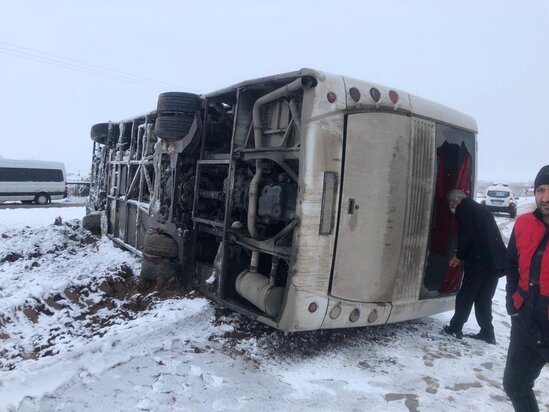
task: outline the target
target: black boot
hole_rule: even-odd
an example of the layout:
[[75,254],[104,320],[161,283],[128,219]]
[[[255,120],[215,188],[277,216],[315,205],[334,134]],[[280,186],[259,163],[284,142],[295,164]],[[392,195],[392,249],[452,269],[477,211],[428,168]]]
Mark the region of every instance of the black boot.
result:
[[485,342],[493,345],[497,344],[494,333],[493,332],[491,333],[485,332],[481,330],[479,333],[475,334],[471,334],[467,335],[469,337],[477,340],[481,340]]
[[458,339],[462,339],[463,335],[462,331],[460,330],[458,330],[453,327],[449,325],[447,325],[443,327],[443,332],[449,335],[451,335]]

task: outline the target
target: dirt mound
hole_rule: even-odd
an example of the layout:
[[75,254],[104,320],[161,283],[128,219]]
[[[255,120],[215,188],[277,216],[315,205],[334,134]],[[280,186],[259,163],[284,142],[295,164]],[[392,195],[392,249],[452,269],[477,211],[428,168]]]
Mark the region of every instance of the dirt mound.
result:
[[[160,278],[156,281],[147,281],[139,277],[134,262],[133,267],[129,264],[122,264],[107,268],[101,273],[94,273],[87,282],[79,281],[64,289],[39,298],[35,297],[28,298],[25,304],[0,314],[0,369],[13,369],[18,362],[27,359],[34,359],[59,353],[61,347],[67,342],[76,337],[87,341],[96,336],[103,336],[112,325],[138,317],[140,312],[150,309],[161,299],[180,298],[186,295],[179,281],[173,278]],[[80,228],[78,224],[58,222],[59,232],[63,235],[55,245],[42,248],[37,244],[28,251],[9,251],[0,257],[0,264],[8,264],[22,260],[26,268],[34,268],[46,263],[43,259],[52,257],[69,260],[71,255],[84,252],[84,256],[90,253],[97,253],[99,238]],[[11,331],[10,324],[28,322],[31,329],[27,328],[26,336]],[[20,233],[11,235],[31,239],[40,235],[38,230],[26,228]],[[78,279],[67,272],[67,279]]]
[[17,309],[13,315],[0,317],[0,341],[10,339],[9,334],[1,330],[3,326],[11,322],[21,313],[31,322],[37,324],[42,316],[62,318],[63,323],[50,327],[48,336],[37,337],[33,344],[32,350],[21,348],[15,351],[0,350],[0,368],[12,369],[21,360],[53,355],[59,352],[55,348],[58,342],[77,336],[84,338],[101,337],[107,332],[109,327],[121,321],[134,319],[143,311],[148,310],[160,299],[184,297],[186,293],[175,279],[164,280],[163,284],[145,281],[134,275],[133,271],[127,264],[111,269],[98,283],[91,282],[85,285],[67,287],[62,293],[58,293]]

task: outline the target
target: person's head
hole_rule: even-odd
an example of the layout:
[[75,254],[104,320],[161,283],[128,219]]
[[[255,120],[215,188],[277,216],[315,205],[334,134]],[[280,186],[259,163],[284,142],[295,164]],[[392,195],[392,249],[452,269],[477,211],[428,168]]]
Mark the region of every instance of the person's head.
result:
[[457,189],[454,189],[447,193],[447,198],[449,206],[450,209],[452,213],[455,213],[456,207],[460,204],[462,200],[466,198],[466,197],[465,193],[461,190]]
[[549,164],[540,169],[535,179],[534,184],[534,190],[536,205],[542,216],[545,223],[549,223]]

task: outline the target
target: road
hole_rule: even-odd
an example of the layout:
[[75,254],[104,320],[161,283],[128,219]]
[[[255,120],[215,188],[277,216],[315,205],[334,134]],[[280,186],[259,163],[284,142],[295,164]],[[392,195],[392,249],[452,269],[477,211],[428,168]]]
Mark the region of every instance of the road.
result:
[[0,209],[26,209],[47,208],[54,208],[77,207],[81,207],[86,205],[82,202],[64,202],[60,203],[54,202],[46,205],[24,204],[16,203],[0,203]]
[[[514,227],[515,219],[510,218],[507,213],[494,213],[495,218],[504,240],[507,244],[513,228]],[[517,212],[517,216],[533,211],[535,208],[535,203],[533,199],[530,201],[524,201],[518,204]]]

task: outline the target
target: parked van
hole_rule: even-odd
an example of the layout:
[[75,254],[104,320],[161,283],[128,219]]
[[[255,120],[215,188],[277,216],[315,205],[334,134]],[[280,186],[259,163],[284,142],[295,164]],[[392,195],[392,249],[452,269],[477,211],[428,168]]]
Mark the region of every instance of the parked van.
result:
[[511,218],[516,218],[517,208],[516,198],[507,184],[497,184],[488,187],[481,203],[486,205],[489,210],[493,212],[499,212],[508,213]]
[[35,203],[41,205],[47,204],[53,200],[61,199],[67,197],[66,180],[65,168],[63,163],[59,162],[40,161],[30,160],[20,160],[0,159],[0,201],[20,201],[23,203]]
[[352,78],[308,69],[293,72],[247,81],[204,95],[174,92],[160,94],[155,111],[117,122],[99,123],[91,127],[93,146],[92,182],[88,210],[88,222],[102,223],[103,232],[113,241],[142,257],[141,276],[152,280],[165,276],[179,276],[189,288],[194,288],[223,305],[284,331],[292,331],[365,326],[408,320],[452,309],[463,270],[447,265],[456,248],[456,223],[445,198],[448,191],[457,187],[469,195],[476,192],[476,122],[471,117],[400,90]]

